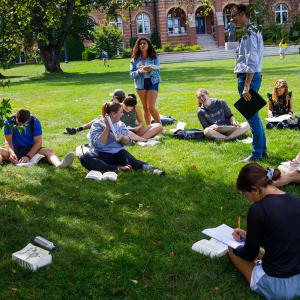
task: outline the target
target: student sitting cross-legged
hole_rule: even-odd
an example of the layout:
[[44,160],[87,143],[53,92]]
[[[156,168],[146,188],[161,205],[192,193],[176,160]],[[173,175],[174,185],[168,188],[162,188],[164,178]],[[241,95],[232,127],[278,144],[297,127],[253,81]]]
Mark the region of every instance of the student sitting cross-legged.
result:
[[245,166],[241,169],[237,179],[237,188],[247,199],[251,205],[248,211],[247,222],[247,231],[240,229],[236,229],[233,234],[234,239],[239,240],[245,240],[244,246],[240,246],[234,250],[229,247],[229,257],[236,268],[244,275],[252,290],[268,299],[293,299],[300,295],[300,198],[284,192],[274,186],[273,181],[280,178],[280,170],[266,169],[257,164],[253,163]]
[[[199,109],[198,113],[198,117],[201,124],[204,130],[204,135],[211,139],[228,140],[235,139],[240,136],[244,134],[250,128],[247,122],[239,124],[235,119],[230,109],[224,100],[210,98],[208,91],[202,88],[197,90],[196,95],[198,102]],[[224,132],[221,127],[225,125],[232,125],[233,127],[228,129]]]
[[300,164],[300,151],[295,158],[291,161],[290,162],[290,166],[287,171],[286,167],[280,165],[278,168],[280,169],[281,173],[281,175],[279,179],[275,181],[274,180],[274,185],[280,187],[278,186],[283,186],[292,183],[300,183],[300,174],[299,170]]
[[37,153],[45,156],[50,164],[51,164],[55,167],[67,167],[71,165],[75,155],[72,153],[67,154],[61,162],[51,149],[42,146],[42,129],[40,121],[35,116],[31,115],[29,110],[25,109],[20,109],[15,116],[13,116],[5,123],[4,132],[6,143],[6,149],[0,147],[0,155],[3,161],[9,161],[14,164],[23,163],[28,163],[33,156]]
[[[125,150],[124,146],[130,144],[129,132],[125,124],[120,120],[123,115],[123,111],[122,104],[115,101],[105,102],[102,108],[102,117],[97,118],[93,123],[89,132],[90,142],[90,150],[81,156],[80,160],[83,166],[88,170],[105,171],[130,171],[139,169],[152,172],[157,175],[163,175],[164,171],[158,169],[146,163],[138,160]],[[111,130],[109,123],[106,116],[110,117],[117,136],[115,137]]]

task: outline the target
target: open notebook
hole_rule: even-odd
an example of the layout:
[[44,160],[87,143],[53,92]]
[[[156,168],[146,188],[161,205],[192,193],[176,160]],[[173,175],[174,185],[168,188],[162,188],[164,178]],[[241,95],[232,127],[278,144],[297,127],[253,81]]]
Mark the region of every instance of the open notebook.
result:
[[18,163],[14,165],[17,166],[32,166],[38,164],[40,160],[44,158],[45,156],[38,153],[36,153],[30,160],[28,163]]
[[281,122],[286,120],[291,119],[291,115],[289,114],[284,114],[286,115],[282,115],[277,117],[266,118],[267,121],[270,122]]
[[225,224],[223,224],[215,228],[211,228],[203,230],[202,233],[221,242],[234,249],[235,249],[240,246],[242,246],[244,245],[244,241],[241,242],[235,241],[232,235],[234,229]]
[[212,238],[210,240],[204,239],[201,240],[197,242],[192,245],[192,250],[211,257],[211,258],[224,256],[227,253],[228,247],[224,244]]

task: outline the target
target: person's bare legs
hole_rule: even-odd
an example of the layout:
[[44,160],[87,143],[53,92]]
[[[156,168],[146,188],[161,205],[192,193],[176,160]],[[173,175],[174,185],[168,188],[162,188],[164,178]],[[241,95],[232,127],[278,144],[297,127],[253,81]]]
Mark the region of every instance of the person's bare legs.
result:
[[39,154],[43,155],[47,158],[48,162],[56,168],[61,167],[66,167],[71,165],[75,156],[74,153],[69,153],[65,156],[63,160],[61,162],[59,159],[53,151],[52,149],[47,148],[43,148],[38,151]]
[[[148,109],[155,122],[156,123],[160,123],[161,125],[161,122],[159,114],[156,108],[156,102],[158,94],[158,91],[154,90],[148,90],[146,96],[147,94],[147,103]],[[147,125],[151,124],[149,122],[149,124],[146,122]]]
[[227,136],[227,140],[235,139],[236,138],[244,134],[248,131],[250,127],[248,123],[249,122],[243,122],[245,123],[241,123],[239,127],[235,128],[235,130]]
[[273,181],[273,185],[277,187],[283,186],[289,184],[293,182],[296,183],[300,183],[300,172],[297,171],[297,169],[293,169],[287,172],[280,169],[280,165],[279,168],[281,172],[281,175],[279,179],[275,181]]
[[255,268],[255,264],[254,262],[250,262],[234,254],[232,249],[230,247],[228,250],[228,254],[230,259],[235,267],[241,272],[248,282],[250,285],[251,279],[251,277],[254,266]]
[[227,138],[227,136],[223,134],[222,134],[215,130],[210,128],[206,128],[205,130],[204,128],[204,134],[207,138],[211,139],[226,140]]
[[151,138],[155,136],[163,131],[163,126],[159,123],[154,123],[145,127],[140,128],[137,132],[138,135],[146,139],[147,139]]
[[129,130],[128,137],[129,135],[129,137],[132,141],[141,142],[145,142],[148,140],[145,138],[140,136],[133,132]]
[[137,92],[142,103],[143,108],[144,112],[144,115],[145,121],[147,125],[151,124],[151,116],[150,112],[148,108],[147,101],[147,91],[145,90],[137,90]]

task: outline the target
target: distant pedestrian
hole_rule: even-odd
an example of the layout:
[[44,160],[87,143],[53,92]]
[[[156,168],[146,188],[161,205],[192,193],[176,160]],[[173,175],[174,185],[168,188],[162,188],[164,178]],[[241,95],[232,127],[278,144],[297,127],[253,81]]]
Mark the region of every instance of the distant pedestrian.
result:
[[108,60],[108,54],[104,49],[101,53],[102,58],[103,60],[103,64],[105,68],[106,66],[109,67]]
[[288,45],[285,40],[286,39],[282,39],[280,43],[279,44],[279,51],[280,59],[284,59],[286,55]]

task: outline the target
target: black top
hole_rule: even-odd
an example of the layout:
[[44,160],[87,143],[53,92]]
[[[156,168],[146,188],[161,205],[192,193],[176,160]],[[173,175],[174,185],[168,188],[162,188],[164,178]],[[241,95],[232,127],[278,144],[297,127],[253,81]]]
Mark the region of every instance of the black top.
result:
[[271,105],[271,109],[274,116],[278,116],[282,115],[287,114],[290,112],[290,99],[292,96],[292,92],[290,91],[289,90],[288,95],[289,99],[286,99],[286,95],[284,94],[280,96],[278,96],[278,100],[276,103],[272,98],[272,94],[268,93],[267,96],[268,94],[269,101]]
[[265,249],[265,254],[262,259],[262,265],[263,269],[269,276],[286,278],[300,273],[300,198],[287,193],[279,195],[268,195],[260,201],[253,204],[249,209],[247,219],[247,232],[245,245],[241,246],[234,250],[235,254],[249,261],[253,261],[258,255],[260,246]]

